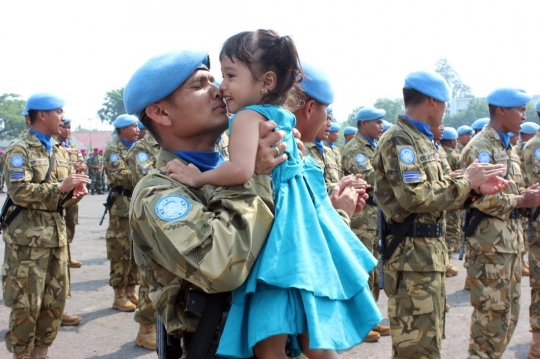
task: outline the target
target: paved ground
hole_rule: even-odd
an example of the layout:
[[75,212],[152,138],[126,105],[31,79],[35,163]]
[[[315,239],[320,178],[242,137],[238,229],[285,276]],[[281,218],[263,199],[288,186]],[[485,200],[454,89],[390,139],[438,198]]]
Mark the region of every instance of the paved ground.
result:
[[[104,239],[108,217],[101,228],[98,224],[104,208],[102,204],[106,196],[89,196],[80,203],[79,221],[72,251],[75,258],[83,262],[83,268],[72,270],[72,297],[68,299],[67,312],[82,316],[82,324],[77,327],[62,327],[55,342],[49,352],[51,359],[65,359],[91,358],[95,359],[132,358],[156,358],[155,353],[135,346],[134,341],[139,325],[133,321],[133,313],[124,313],[111,309],[113,291],[108,285],[109,264],[106,258],[106,252]],[[449,278],[447,282],[448,300],[452,307],[447,316],[446,334],[448,338],[443,341],[444,349],[442,357],[455,359],[466,358],[471,308],[469,304],[469,292],[462,290],[465,274],[461,267],[462,263],[455,259],[452,264],[459,266],[461,270],[457,277]],[[529,284],[527,277],[522,284],[522,308],[518,328],[503,358],[527,358],[530,340],[528,317],[528,306],[530,302]],[[384,337],[377,343],[360,345],[347,352],[341,354],[342,358],[353,359],[360,358],[385,359],[390,358],[390,337]],[[9,309],[0,304],[0,358],[10,358],[3,342],[8,325]],[[382,294],[379,303],[382,313],[386,316],[386,297]],[[0,193],[0,200],[2,204],[6,196]],[[4,242],[0,242],[0,252],[3,252]]]

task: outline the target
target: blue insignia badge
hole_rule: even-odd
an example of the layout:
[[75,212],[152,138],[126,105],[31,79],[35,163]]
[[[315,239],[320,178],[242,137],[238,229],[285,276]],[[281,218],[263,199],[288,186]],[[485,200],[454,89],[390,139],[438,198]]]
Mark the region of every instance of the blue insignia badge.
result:
[[10,163],[12,167],[19,168],[23,166],[24,162],[24,158],[20,155],[17,154],[12,157],[11,158]]
[[137,161],[141,162],[145,162],[147,161],[149,157],[147,153],[140,151],[142,152],[138,152],[136,156],[137,160]]
[[491,158],[490,154],[486,151],[481,151],[477,156],[478,162],[481,163],[489,163],[491,162]]
[[355,159],[358,164],[362,164],[366,162],[367,161],[367,157],[365,155],[361,154],[357,154],[355,157]]
[[186,216],[190,209],[191,205],[189,201],[185,197],[178,195],[170,195],[160,199],[157,203],[155,207],[155,212],[157,216],[161,219],[165,221],[171,222],[177,220]]
[[12,173],[11,171],[10,179],[13,181],[19,181],[24,179],[24,172],[20,171],[13,171]]
[[119,158],[118,154],[114,153],[112,154],[111,154],[109,159],[110,159],[111,162],[116,162],[120,159]]
[[405,147],[401,149],[399,153],[399,158],[406,164],[411,164],[415,161],[416,155],[413,149],[409,147]]
[[534,156],[536,159],[540,159],[540,148],[537,148],[534,152]]

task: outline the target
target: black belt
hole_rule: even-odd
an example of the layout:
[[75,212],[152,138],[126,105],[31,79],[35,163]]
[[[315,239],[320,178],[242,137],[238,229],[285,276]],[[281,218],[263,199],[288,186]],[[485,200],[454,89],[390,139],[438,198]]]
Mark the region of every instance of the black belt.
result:
[[[441,237],[443,232],[443,224],[441,223],[428,224],[424,223],[413,223],[410,227],[405,234],[406,237]],[[393,228],[394,226],[390,224],[389,233],[395,236],[398,232]]]
[[519,210],[518,209],[514,209],[514,211],[513,209],[510,215],[510,219],[518,219],[521,214]]
[[377,204],[374,197],[373,196],[369,196],[367,200],[365,201],[367,205],[376,206]]

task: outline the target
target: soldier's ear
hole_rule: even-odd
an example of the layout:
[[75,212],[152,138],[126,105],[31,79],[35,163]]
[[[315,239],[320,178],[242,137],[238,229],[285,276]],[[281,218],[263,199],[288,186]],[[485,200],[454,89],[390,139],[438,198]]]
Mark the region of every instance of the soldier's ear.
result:
[[153,120],[152,121],[160,125],[165,126],[170,126],[172,122],[167,112],[160,104],[161,103],[155,103],[148,106],[147,107],[145,111],[148,117],[149,117]]

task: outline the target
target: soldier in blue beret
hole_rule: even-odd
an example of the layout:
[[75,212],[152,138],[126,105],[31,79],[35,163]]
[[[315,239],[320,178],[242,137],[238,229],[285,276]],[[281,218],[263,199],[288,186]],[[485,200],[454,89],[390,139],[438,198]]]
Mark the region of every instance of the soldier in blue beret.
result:
[[343,130],[344,140],[344,144],[347,144],[356,134],[358,130],[356,127],[348,126]]
[[389,129],[393,124],[391,122],[384,120],[382,121],[383,125],[383,130],[382,134],[383,133]]
[[470,141],[475,132],[473,128],[469,126],[465,125],[463,125],[457,128],[458,139],[456,149],[459,153],[461,153],[463,149]]

